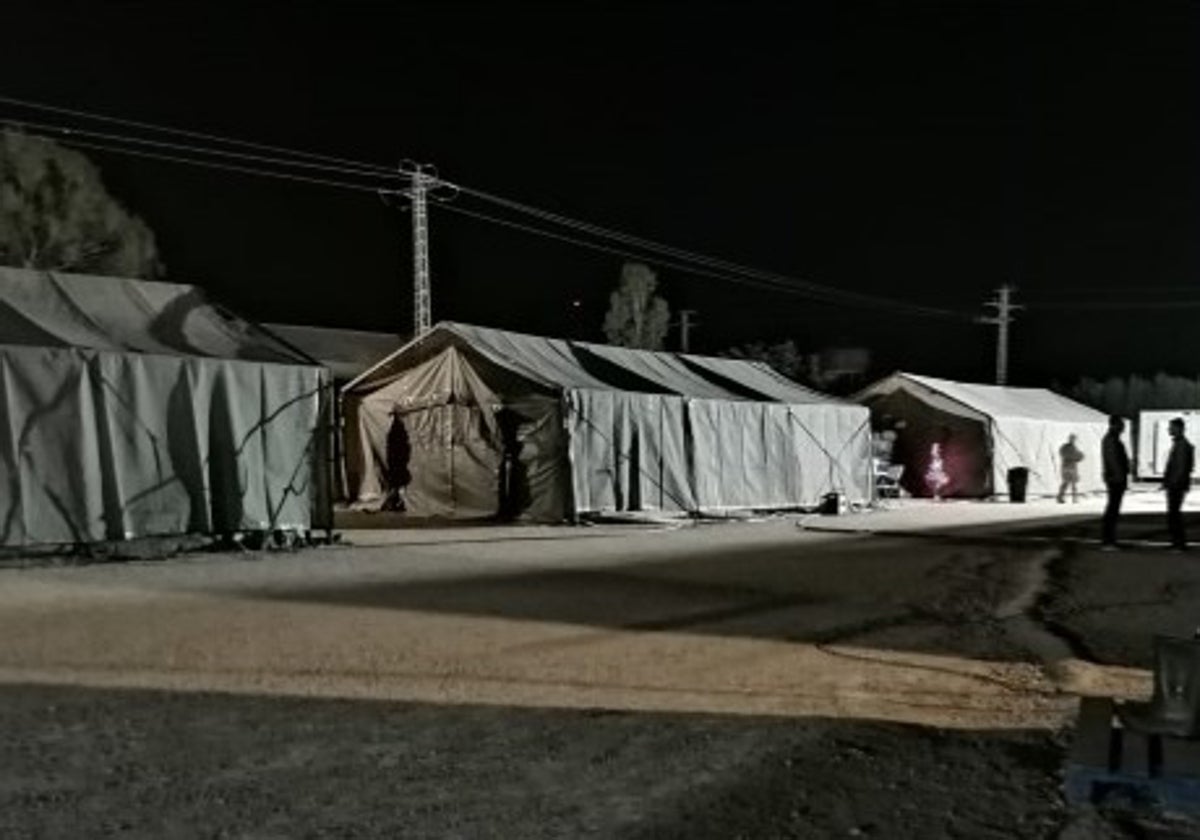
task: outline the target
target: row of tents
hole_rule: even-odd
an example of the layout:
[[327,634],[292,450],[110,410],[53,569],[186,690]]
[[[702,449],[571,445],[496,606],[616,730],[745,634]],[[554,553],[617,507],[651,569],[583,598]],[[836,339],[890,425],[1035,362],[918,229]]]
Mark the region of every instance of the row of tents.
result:
[[898,421],[897,450],[910,492],[919,495],[932,444],[938,442],[952,483],[944,495],[985,496],[1004,492],[1004,477],[1011,466],[1029,469],[1031,494],[1057,491],[1059,446],[1073,433],[1085,454],[1079,489],[1099,490],[1099,439],[1107,427],[1104,415],[1048,391],[965,384],[906,374],[890,376],[849,401],[814,392],[753,361],[619,348],[443,322],[335,390],[329,370],[281,335],[215,305],[193,286],[0,268],[0,547],[88,543],[166,534],[328,529],[336,494],[367,508],[398,507],[415,516],[477,519],[504,513],[523,520],[558,521],[621,511],[713,512],[812,507],[833,498],[864,505],[873,499],[872,432],[883,421]]

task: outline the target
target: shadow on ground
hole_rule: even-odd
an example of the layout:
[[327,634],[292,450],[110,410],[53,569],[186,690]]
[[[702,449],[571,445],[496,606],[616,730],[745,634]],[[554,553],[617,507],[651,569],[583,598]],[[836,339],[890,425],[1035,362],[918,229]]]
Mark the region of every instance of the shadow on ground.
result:
[[404,837],[805,838],[1042,838],[1054,836],[1066,818],[1058,793],[1061,739],[1045,732],[969,732],[844,721],[515,709],[12,686],[0,689],[0,712],[7,723],[0,735],[0,834],[9,838],[88,836],[167,838],[206,836]]
[[[1100,523],[1098,517],[1084,520],[1060,521],[1028,527],[1010,527],[1007,532],[1014,537],[1041,537],[1053,539],[1100,540]],[[1140,512],[1122,515],[1119,525],[1119,539],[1132,542],[1169,543],[1165,511],[1161,514]],[[1185,524],[1194,539],[1200,537],[1200,513],[1188,511],[1185,515]]]
[[907,540],[849,537],[819,543],[776,543],[698,549],[673,558],[551,570],[448,576],[433,580],[385,580],[350,586],[300,586],[243,592],[247,597],[568,624],[641,632],[677,632],[822,644],[851,643],[899,650],[1008,661],[1035,658],[1008,641],[994,612],[1024,588],[1031,551],[1004,547],[958,546]]

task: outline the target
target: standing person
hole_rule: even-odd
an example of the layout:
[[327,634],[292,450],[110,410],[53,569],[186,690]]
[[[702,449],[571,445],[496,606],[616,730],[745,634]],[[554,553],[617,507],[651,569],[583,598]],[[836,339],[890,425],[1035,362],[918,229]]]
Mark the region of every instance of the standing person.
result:
[[1102,550],[1117,550],[1116,532],[1122,499],[1127,487],[1130,468],[1128,455],[1121,437],[1124,430],[1124,420],[1118,416],[1114,415],[1109,417],[1109,429],[1102,441],[1102,469],[1107,491],[1107,503],[1103,517],[1102,536]]
[[1170,421],[1168,429],[1173,442],[1168,457],[1163,479],[1163,484],[1167,498],[1167,523],[1173,549],[1180,551],[1187,550],[1187,538],[1181,510],[1184,498],[1190,487],[1192,474],[1194,467],[1194,448],[1184,435],[1184,419],[1176,417]]
[[942,491],[949,482],[949,477],[945,471],[940,442],[935,442],[931,444],[929,464],[925,474],[926,483],[934,500],[940,500]]
[[1077,436],[1072,433],[1060,449],[1060,460],[1062,481],[1057,499],[1058,503],[1064,503],[1067,490],[1070,489],[1073,503],[1078,503],[1078,498],[1079,464],[1085,457],[1076,444]]

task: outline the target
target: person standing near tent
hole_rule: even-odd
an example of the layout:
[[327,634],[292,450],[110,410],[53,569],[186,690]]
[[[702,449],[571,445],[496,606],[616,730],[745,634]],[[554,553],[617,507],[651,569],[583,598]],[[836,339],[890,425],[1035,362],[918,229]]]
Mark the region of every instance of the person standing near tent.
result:
[[933,499],[940,501],[942,497],[942,491],[950,481],[949,477],[945,470],[941,445],[938,441],[931,444],[929,464],[925,474],[925,481]]
[[1170,421],[1168,428],[1172,443],[1164,472],[1163,483],[1167,498],[1167,523],[1173,550],[1187,550],[1187,538],[1181,509],[1184,498],[1190,487],[1194,464],[1194,448],[1184,435],[1184,419],[1177,417]]
[[1064,503],[1068,488],[1070,489],[1072,502],[1077,504],[1078,498],[1079,464],[1085,457],[1076,444],[1077,437],[1073,432],[1059,450],[1061,475],[1062,481],[1057,499],[1058,503]]
[[1121,437],[1124,430],[1124,422],[1121,417],[1114,415],[1109,417],[1109,428],[1102,440],[1102,465],[1103,477],[1107,491],[1107,504],[1103,515],[1102,536],[1102,549],[1111,551],[1117,549],[1116,535],[1117,525],[1122,499],[1127,487],[1130,468],[1128,455]]

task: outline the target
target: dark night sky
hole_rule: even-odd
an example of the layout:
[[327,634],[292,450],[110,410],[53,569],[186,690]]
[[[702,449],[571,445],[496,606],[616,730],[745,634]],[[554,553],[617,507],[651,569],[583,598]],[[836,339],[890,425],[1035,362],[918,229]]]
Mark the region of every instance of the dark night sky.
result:
[[[838,3],[802,12],[794,7],[550,5],[542,6],[283,4],[240,9],[160,3],[10,7],[0,62],[0,94],[388,164],[407,158],[433,162],[447,179],[630,233],[843,289],[980,313],[980,303],[999,283],[1014,282],[1030,307],[1013,330],[1015,384],[1140,371],[1200,372],[1199,309],[1038,309],[1036,300],[1122,303],[1144,299],[1148,288],[1169,287],[1154,299],[1200,301],[1200,173],[1197,169],[1200,10],[1193,4]],[[171,281],[194,282],[254,318],[369,329],[407,328],[411,321],[408,218],[372,196],[94,153],[113,191],[157,231]],[[594,340],[622,260],[433,210],[434,317]],[[879,367],[986,380],[992,374],[993,330],[977,325],[827,305],[662,268],[659,279],[671,306],[699,310],[698,350],[716,352],[736,343],[794,338],[807,349],[838,341],[868,345]],[[461,206],[494,213],[487,205],[460,198]]]

